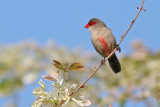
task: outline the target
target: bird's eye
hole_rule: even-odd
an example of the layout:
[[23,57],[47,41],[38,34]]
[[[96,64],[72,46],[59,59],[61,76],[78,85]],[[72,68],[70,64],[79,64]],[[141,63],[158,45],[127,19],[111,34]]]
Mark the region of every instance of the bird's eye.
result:
[[97,23],[95,22],[89,22],[88,25],[91,26],[95,25]]

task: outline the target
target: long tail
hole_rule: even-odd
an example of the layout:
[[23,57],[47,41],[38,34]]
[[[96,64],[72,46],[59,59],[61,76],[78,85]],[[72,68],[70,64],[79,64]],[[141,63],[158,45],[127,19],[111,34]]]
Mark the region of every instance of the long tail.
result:
[[117,57],[116,54],[113,54],[108,60],[110,66],[114,73],[119,73],[121,70],[121,66]]

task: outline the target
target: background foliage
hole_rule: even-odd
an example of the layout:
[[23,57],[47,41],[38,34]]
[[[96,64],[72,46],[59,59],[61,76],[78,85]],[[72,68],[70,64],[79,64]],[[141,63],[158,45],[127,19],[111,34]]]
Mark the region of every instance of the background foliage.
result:
[[[120,106],[123,107],[128,105],[128,102],[131,102],[135,105],[142,101],[144,107],[156,107],[160,106],[160,93],[159,95],[160,87],[160,77],[159,73],[160,69],[160,52],[153,52],[148,49],[139,41],[132,44],[132,52],[126,55],[120,54],[119,58],[121,63],[122,69],[121,73],[117,74],[113,73],[108,65],[108,63],[100,69],[92,79],[86,84],[87,86],[79,91],[74,95],[83,95],[92,102],[91,107],[102,107],[106,106],[111,103],[116,106]],[[5,107],[15,107],[19,106],[19,102],[14,95],[19,96],[19,91],[23,90],[23,86],[24,87],[37,83],[42,74],[51,74],[56,77],[56,71],[59,70],[52,65],[52,60],[55,59],[64,63],[70,63],[79,62],[85,66],[85,71],[72,71],[69,75],[69,82],[71,83],[75,82],[80,85],[88,76],[93,70],[96,65],[97,67],[102,57],[98,56],[93,53],[89,52],[84,52],[79,48],[72,50],[65,47],[58,47],[54,42],[50,41],[44,46],[40,46],[33,42],[22,42],[17,44],[5,45],[0,45],[0,100],[2,100],[8,96],[13,96],[13,101],[1,102],[0,106]],[[51,93],[54,93],[54,91],[51,87],[47,86],[47,90]],[[70,103],[66,106],[73,107],[78,106],[73,103]],[[33,103],[31,102],[26,106],[27,107]],[[48,81],[42,80],[47,84]],[[34,98],[34,95],[29,97]],[[25,93],[24,96],[25,99]]]

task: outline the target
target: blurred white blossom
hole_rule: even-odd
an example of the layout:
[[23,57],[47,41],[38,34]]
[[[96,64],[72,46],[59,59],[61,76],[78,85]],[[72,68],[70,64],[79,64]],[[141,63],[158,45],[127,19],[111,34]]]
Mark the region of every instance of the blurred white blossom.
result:
[[[90,101],[84,98],[84,96],[80,96],[81,100],[78,100],[68,95],[75,90],[77,86],[77,84],[70,84],[72,85],[68,88],[64,86],[68,83],[64,83],[62,78],[61,80],[56,79],[56,80],[54,83],[50,84],[58,90],[57,93],[58,91],[57,95],[59,96],[55,97],[51,97],[50,93],[46,92],[46,87],[43,81],[41,79],[39,82],[40,87],[33,90],[33,94],[34,94],[37,100],[33,102],[32,107],[39,107],[46,104],[53,104],[51,105],[56,106],[60,104],[63,106],[67,105],[70,101],[72,101],[76,103],[80,106],[88,106],[92,103]],[[44,76],[43,76],[44,78],[46,77]]]

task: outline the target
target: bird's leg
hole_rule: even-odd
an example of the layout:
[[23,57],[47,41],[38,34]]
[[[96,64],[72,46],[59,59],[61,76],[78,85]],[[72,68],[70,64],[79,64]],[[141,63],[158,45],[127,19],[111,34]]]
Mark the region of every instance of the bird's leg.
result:
[[120,54],[121,50],[121,49],[117,43],[116,48],[119,52]]
[[104,59],[103,58],[101,62],[103,65],[107,65],[105,63],[105,56]]

